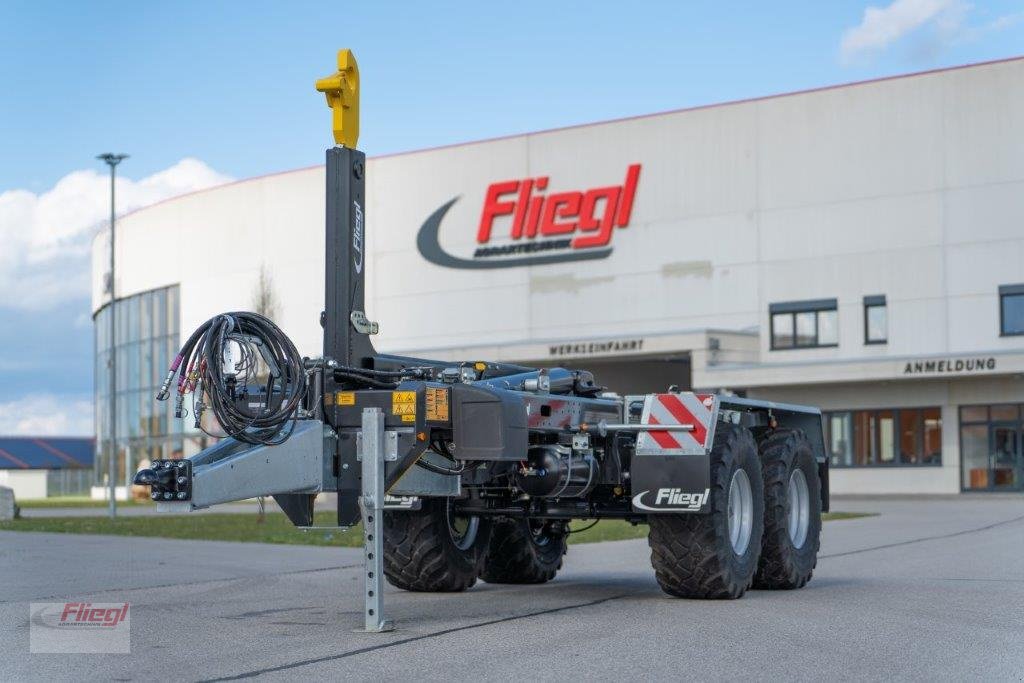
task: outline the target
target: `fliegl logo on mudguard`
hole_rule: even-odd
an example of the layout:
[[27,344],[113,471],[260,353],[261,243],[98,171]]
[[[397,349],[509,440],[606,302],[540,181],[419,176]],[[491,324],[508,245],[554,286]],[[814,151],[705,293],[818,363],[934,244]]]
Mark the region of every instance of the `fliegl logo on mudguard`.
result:
[[549,190],[549,176],[543,176],[497,182],[489,185],[483,197],[476,237],[477,246],[470,259],[447,253],[440,245],[439,234],[442,221],[459,197],[455,197],[434,211],[422,226],[417,238],[417,248],[426,260],[440,266],[464,269],[492,269],[606,258],[612,253],[611,241],[615,228],[625,228],[629,225],[641,169],[641,164],[628,165],[622,184],[579,190]]
[[[706,489],[702,492],[685,492],[679,488],[660,488],[653,492],[649,490],[638,493],[633,497],[632,504],[637,509],[659,512],[699,512],[710,497],[710,489]],[[645,496],[649,500],[653,499],[651,504],[644,503]]]

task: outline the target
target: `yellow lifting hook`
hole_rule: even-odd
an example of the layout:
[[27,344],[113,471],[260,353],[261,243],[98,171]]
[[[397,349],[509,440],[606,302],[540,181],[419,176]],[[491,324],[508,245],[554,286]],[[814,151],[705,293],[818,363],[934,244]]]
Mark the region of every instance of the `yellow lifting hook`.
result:
[[333,111],[333,132],[336,143],[351,149],[356,148],[359,132],[359,74],[356,59],[350,49],[340,49],[337,56],[338,71],[333,75],[317,80],[315,84],[316,90],[325,93],[327,104]]

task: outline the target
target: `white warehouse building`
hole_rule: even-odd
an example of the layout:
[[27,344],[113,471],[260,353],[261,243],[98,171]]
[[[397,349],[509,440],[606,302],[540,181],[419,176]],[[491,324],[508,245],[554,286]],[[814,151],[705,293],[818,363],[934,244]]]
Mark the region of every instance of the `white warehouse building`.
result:
[[[368,161],[366,221],[367,315],[382,326],[375,343],[379,351],[448,359],[511,361],[591,369],[598,382],[620,392],[660,391],[672,384],[822,407],[833,493],[945,493],[1024,490],[1024,57],[880,80],[373,158]],[[123,477],[143,458],[193,452],[205,443],[188,420],[174,420],[152,397],[177,347],[194,328],[218,312],[254,308],[256,295],[268,293],[274,318],[306,355],[319,355],[323,306],[325,174],[320,166],[249,179],[165,201],[129,214],[118,223],[118,403]],[[93,306],[97,323],[97,449],[106,453],[106,311],[107,241],[94,243]]]

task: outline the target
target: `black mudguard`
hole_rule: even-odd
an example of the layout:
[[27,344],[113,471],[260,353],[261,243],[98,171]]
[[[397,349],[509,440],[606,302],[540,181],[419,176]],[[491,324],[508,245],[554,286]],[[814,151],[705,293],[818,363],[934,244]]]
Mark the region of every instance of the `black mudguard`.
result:
[[632,458],[630,477],[632,484],[632,505],[634,510],[646,513],[700,513],[708,511],[710,483],[710,460],[708,454],[698,455],[637,455]]

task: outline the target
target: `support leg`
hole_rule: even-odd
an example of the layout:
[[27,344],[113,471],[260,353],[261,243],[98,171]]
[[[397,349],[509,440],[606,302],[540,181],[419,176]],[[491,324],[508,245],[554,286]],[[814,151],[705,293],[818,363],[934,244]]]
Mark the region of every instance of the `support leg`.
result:
[[385,422],[383,412],[378,408],[365,408],[362,414],[361,448],[362,460],[362,487],[360,503],[363,518],[365,563],[365,632],[387,632],[393,628],[384,618],[383,583],[383,514],[385,474],[384,467],[385,452],[384,447]]

